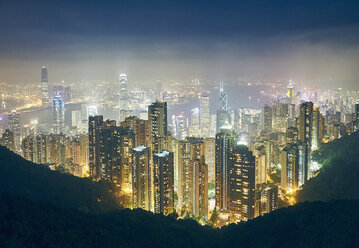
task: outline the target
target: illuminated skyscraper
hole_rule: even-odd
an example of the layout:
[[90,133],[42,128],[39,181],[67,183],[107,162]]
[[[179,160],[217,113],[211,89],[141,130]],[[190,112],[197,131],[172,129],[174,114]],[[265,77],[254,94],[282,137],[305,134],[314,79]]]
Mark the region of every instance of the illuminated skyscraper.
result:
[[278,186],[274,185],[267,187],[259,187],[256,191],[255,216],[256,217],[257,217],[278,209]]
[[127,82],[127,76],[125,73],[121,73],[119,77],[119,107],[120,121],[124,121],[125,119],[126,118],[130,116],[132,112],[129,108],[129,100]]
[[281,132],[285,133],[286,132],[287,124],[287,120],[289,111],[288,104],[287,104],[276,102],[273,106],[273,113],[272,128],[274,132]]
[[154,182],[153,180],[154,200],[154,213],[161,213],[167,215],[172,214],[174,210],[174,153],[164,150],[160,152],[153,155],[153,159],[154,163],[153,168],[154,175],[153,176]]
[[210,131],[211,133],[210,126],[210,99],[209,95],[203,94],[200,97],[200,129],[201,137],[205,138],[210,137]]
[[269,105],[265,105],[262,109],[262,131],[264,131],[266,133],[270,133],[272,130],[272,109]]
[[205,144],[202,138],[187,138],[186,141],[181,141],[178,148],[180,155],[178,165],[178,200],[180,208],[190,214],[192,216],[208,219],[208,167],[205,163]]
[[188,136],[187,127],[187,119],[184,115],[183,112],[182,114],[176,115],[175,115],[172,117],[174,122],[174,138],[178,139],[179,140],[183,140]]
[[164,141],[167,135],[167,102],[157,101],[153,103],[148,107],[148,121],[149,135],[150,147],[152,154],[158,153],[158,152],[162,150],[164,145]]
[[148,147],[142,145],[132,149],[133,156],[132,177],[132,208],[141,208],[151,212],[152,208],[152,198],[151,175],[151,167],[150,152]]
[[241,220],[242,221],[247,221],[254,218],[255,212],[255,158],[249,150],[247,146],[241,145],[237,145],[231,152],[229,156],[229,201],[229,209],[235,221]]
[[21,149],[21,138],[20,119],[20,114],[17,113],[16,110],[12,110],[8,117],[8,129],[13,133],[14,139],[14,151],[18,153]]
[[99,160],[100,178],[103,180],[107,180],[117,184],[119,183],[121,165],[120,142],[120,131],[121,133],[120,127],[116,127],[116,121],[113,120],[111,121],[108,120],[104,122],[103,121],[100,133],[99,142]]
[[7,147],[9,150],[14,151],[14,136],[13,132],[8,129],[6,129],[4,133],[3,133],[1,138],[0,140],[0,144],[3,146]]
[[47,67],[43,66],[42,65],[41,76],[41,87],[42,99],[42,103],[45,104],[49,103],[49,99],[48,84],[48,74]]
[[224,92],[223,85],[223,83],[220,83],[220,93],[219,106],[219,110],[222,111],[228,111],[228,99],[227,94],[228,93]]
[[311,102],[306,102],[300,105],[300,110],[298,128],[298,140],[302,142],[305,146],[306,149],[305,154],[306,154],[304,164],[305,166],[304,171],[305,169],[305,174],[304,183],[309,179],[311,178],[311,170],[309,169],[311,162],[311,152],[312,142],[313,120],[313,103]]
[[215,153],[215,171],[216,193],[216,207],[221,210],[225,210],[229,209],[229,156],[234,146],[236,141],[236,137],[234,133],[229,129],[222,129],[220,133],[216,134]]
[[53,127],[53,133],[56,134],[64,134],[65,132],[65,107],[64,102],[62,97],[58,93],[53,99],[52,109]]
[[227,123],[231,123],[230,113],[228,111],[227,94],[223,89],[223,83],[221,83],[220,86],[219,105],[219,107],[216,113],[216,133],[219,133],[222,127],[223,126]]
[[199,137],[200,135],[200,121],[199,110],[198,108],[194,108],[191,111],[190,133],[190,137]]
[[101,178],[100,167],[100,143],[101,133],[103,122],[103,116],[90,116],[89,119],[89,131],[88,129],[89,137],[89,165],[90,175],[93,179],[98,180]]
[[280,156],[281,172],[281,186],[283,190],[288,190],[293,191],[298,189],[299,183],[299,161],[298,146],[295,144],[288,144],[281,152]]

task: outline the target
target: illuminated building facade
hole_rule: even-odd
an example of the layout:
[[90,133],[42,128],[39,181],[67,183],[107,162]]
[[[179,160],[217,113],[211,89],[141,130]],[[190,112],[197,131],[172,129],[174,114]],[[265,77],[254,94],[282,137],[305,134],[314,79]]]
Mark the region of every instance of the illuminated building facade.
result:
[[154,160],[153,169],[153,176],[154,206],[154,213],[161,213],[165,215],[173,214],[174,209],[174,154],[166,150],[162,150],[162,151],[153,155],[153,162]]
[[255,212],[255,158],[252,153],[247,146],[239,145],[234,148],[230,154],[229,159],[229,208],[230,212],[233,216],[234,220],[247,221],[254,218]]
[[133,156],[132,177],[132,208],[141,208],[148,211],[152,211],[152,203],[151,170],[151,166],[150,153],[149,148],[143,145],[141,145],[132,149]]

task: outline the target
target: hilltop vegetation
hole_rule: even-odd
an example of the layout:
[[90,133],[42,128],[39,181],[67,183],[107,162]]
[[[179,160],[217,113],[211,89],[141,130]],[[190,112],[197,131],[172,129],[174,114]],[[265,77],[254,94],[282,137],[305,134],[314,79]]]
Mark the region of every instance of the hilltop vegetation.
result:
[[64,208],[74,208],[86,212],[100,212],[118,209],[119,205],[116,200],[113,193],[114,189],[111,184],[104,182],[94,183],[89,179],[81,178],[51,170],[47,167],[43,165],[38,165],[28,161],[10,151],[7,148],[0,146],[0,191],[8,193],[12,195],[19,196],[35,201],[46,202]]
[[297,193],[297,201],[327,201],[339,199],[359,199],[359,131],[350,135],[329,143],[321,144],[319,150],[315,151],[313,155],[313,159],[323,166],[322,167],[318,176],[310,180],[304,185],[302,190]]

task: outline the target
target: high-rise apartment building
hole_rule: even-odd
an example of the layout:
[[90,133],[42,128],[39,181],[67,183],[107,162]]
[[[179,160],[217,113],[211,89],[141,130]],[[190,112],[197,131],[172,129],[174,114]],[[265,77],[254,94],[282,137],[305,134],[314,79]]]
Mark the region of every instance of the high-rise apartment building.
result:
[[164,143],[167,135],[167,103],[165,102],[160,101],[156,101],[149,106],[148,111],[148,119],[149,137],[150,147],[152,154],[158,153],[159,151],[163,150]]
[[255,158],[252,153],[247,146],[241,145],[237,145],[231,152],[229,158],[229,209],[232,216],[235,221],[247,221],[255,217]]
[[148,211],[152,211],[152,189],[151,184],[152,186],[151,177],[151,164],[150,153],[149,148],[143,145],[141,145],[132,149],[133,156],[132,177],[132,208],[141,208]]
[[228,129],[222,129],[220,133],[216,134],[215,149],[215,172],[216,194],[216,205],[217,209],[221,210],[225,210],[229,209],[229,157],[235,145],[236,141],[236,137],[232,130]]
[[174,210],[174,154],[166,150],[159,151],[161,152],[153,154],[153,162],[154,160],[153,169],[153,180],[154,202],[154,213],[161,213],[167,215],[172,214]]
[[200,99],[200,129],[201,137],[205,138],[210,137],[211,128],[210,105],[210,96],[206,94],[201,94]]
[[18,153],[20,152],[21,148],[21,131],[20,118],[20,114],[15,111],[17,110],[12,110],[10,114],[8,116],[8,129],[13,133],[14,139],[14,151]]

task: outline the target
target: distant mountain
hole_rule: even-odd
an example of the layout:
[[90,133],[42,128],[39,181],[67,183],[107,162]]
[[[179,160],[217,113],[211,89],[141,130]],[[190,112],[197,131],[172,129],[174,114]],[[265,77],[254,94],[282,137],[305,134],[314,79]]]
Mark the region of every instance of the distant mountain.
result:
[[74,208],[86,212],[99,212],[115,210],[119,208],[119,204],[117,203],[113,194],[113,185],[103,182],[95,183],[88,179],[75,177],[75,176],[60,173],[56,171],[52,171],[43,165],[38,165],[28,161],[17,155],[4,147],[0,146],[0,192],[8,193],[12,195],[21,196],[34,201],[46,202],[59,207],[68,208]]
[[323,165],[318,176],[310,180],[304,185],[302,190],[297,193],[297,201],[327,201],[339,199],[359,199],[359,132],[357,132],[352,134],[325,144],[321,144],[320,149],[314,152],[313,158],[321,164]]

